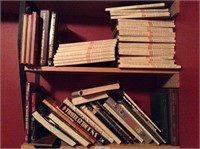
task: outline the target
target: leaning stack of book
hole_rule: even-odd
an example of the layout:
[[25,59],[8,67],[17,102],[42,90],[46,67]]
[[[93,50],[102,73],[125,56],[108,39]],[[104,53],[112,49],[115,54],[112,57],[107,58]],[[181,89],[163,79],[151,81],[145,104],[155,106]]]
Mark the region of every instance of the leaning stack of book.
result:
[[117,39],[106,39],[104,40],[100,40],[83,42],[69,43],[63,44],[59,44],[59,46],[55,55],[54,56],[54,66],[64,66],[71,65],[86,64],[97,63],[106,62],[115,61],[115,48],[117,43]]
[[116,22],[113,28],[113,38],[118,39],[118,53],[119,57],[118,64],[119,62],[118,68],[152,68],[175,69],[180,69],[182,66],[175,64],[175,46],[176,40],[175,25],[174,20],[171,19],[170,9],[166,8],[165,3],[152,3],[154,4],[149,4],[126,6],[118,7],[106,8],[106,11],[109,11],[111,20]]
[[158,145],[162,144],[166,142],[161,135],[161,131],[155,124],[144,112],[120,87],[119,83],[114,83],[105,85],[88,88],[72,92],[71,98],[66,98],[61,102],[48,97],[43,100],[43,104],[33,113],[33,117],[42,125],[59,138],[66,143],[71,146],[75,146],[79,144],[88,147],[93,144],[98,143],[104,145],[112,143],[121,144],[131,144],[139,142],[151,143],[154,142]]

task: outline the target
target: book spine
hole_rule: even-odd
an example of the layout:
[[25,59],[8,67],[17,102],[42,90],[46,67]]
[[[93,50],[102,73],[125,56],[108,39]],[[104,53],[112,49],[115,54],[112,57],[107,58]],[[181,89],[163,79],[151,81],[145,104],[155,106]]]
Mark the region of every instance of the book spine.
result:
[[26,46],[27,42],[26,44],[27,32],[28,18],[28,14],[23,14],[23,23],[22,36],[21,51],[20,63],[25,64],[25,60],[26,50]]
[[32,27],[32,20],[33,22],[32,18],[32,14],[28,14],[28,18],[27,31],[26,46],[26,51],[25,62],[26,64],[30,64],[30,58],[31,44],[32,44],[31,41]]
[[25,115],[25,141],[28,143],[32,142],[31,141],[31,84],[28,82],[26,82],[26,100]]
[[179,106],[178,101],[179,103],[178,99],[179,99],[178,93],[178,89],[169,89],[169,115],[170,131],[170,135],[171,141],[170,139],[171,145],[179,145],[179,130],[178,125],[179,121],[178,120]]
[[59,107],[63,112],[76,122],[83,128],[92,136],[100,143],[105,144],[109,143],[108,142],[103,136],[92,127],[80,116],[71,109],[64,103],[62,103]]
[[32,25],[32,31],[31,44],[31,48],[30,52],[31,50],[30,57],[30,64],[35,65],[36,65],[37,56],[38,48],[38,42],[39,26],[39,17],[37,13],[38,12],[33,12],[32,15],[32,20],[33,18]]
[[50,18],[50,11],[48,10],[42,10],[40,14],[40,15],[42,19],[42,33],[41,48],[40,61],[40,65],[44,66],[47,65],[47,61],[48,57],[47,58],[48,54],[47,56],[48,52],[48,40],[49,34]]
[[51,15],[50,31],[49,36],[49,44],[48,59],[48,65],[51,66],[53,65],[53,57],[55,53],[56,49],[56,42],[57,30],[58,18],[58,14],[56,12],[52,12]]

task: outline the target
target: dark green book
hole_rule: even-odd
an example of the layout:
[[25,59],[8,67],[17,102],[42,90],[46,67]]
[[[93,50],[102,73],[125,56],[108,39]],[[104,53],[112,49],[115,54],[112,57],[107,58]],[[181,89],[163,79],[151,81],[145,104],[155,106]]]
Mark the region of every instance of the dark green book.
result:
[[169,113],[168,108],[169,110],[168,99],[168,94],[166,93],[152,93],[150,97],[151,111],[152,121],[159,127],[161,131],[161,135],[164,139],[166,142],[166,144],[168,144],[170,143],[169,124]]

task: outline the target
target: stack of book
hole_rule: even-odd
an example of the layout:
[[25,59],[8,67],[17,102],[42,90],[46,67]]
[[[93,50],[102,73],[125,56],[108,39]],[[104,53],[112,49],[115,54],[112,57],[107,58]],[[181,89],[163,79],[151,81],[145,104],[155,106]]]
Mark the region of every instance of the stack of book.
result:
[[110,14],[110,18],[116,22],[113,29],[113,38],[117,38],[119,41],[118,45],[119,63],[118,68],[152,68],[175,69],[180,69],[181,67],[175,63],[175,41],[176,43],[175,36],[176,38],[175,29],[175,25],[174,20],[170,20],[171,18],[170,9],[166,8],[164,3],[155,3],[149,4],[126,6],[107,8],[106,9]]
[[62,102],[56,101],[49,97],[45,98],[42,105],[32,114],[35,119],[50,131],[58,137],[69,145],[74,146],[80,144],[87,147],[95,143],[99,143],[104,145],[109,143],[126,144],[132,144],[137,142],[141,142],[150,143],[154,142],[158,145],[167,142],[160,136],[160,130],[151,120],[139,107],[120,87],[119,83],[113,83],[111,84],[105,85],[79,90],[72,93],[71,99],[67,98]]
[[106,62],[115,61],[115,48],[117,43],[117,39],[106,39],[104,40],[100,40],[83,42],[69,43],[63,44],[59,44],[59,46],[55,55],[54,56],[54,66],[65,66],[69,65],[88,64],[95,63]]

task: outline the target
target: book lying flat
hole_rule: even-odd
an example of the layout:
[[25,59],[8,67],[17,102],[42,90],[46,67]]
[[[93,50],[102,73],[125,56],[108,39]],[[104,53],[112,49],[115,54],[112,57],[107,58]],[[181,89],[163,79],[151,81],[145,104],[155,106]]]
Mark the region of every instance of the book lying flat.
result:
[[175,28],[175,25],[174,20],[146,20],[146,19],[144,20],[140,19],[142,20],[134,19],[118,19],[117,21],[117,25],[124,26],[131,26],[129,25],[138,26],[154,27],[162,27],[169,28],[167,27],[171,28]]
[[120,87],[119,83],[111,83],[113,84],[109,84],[95,87],[88,88],[72,92],[72,97],[76,97],[89,95],[97,93],[106,91],[111,90],[119,89]]
[[72,98],[72,102],[74,105],[78,105],[85,104],[89,102],[98,101],[96,100],[101,100],[105,99],[109,97],[105,91],[103,92],[101,92],[93,94],[82,96],[80,96]]
[[136,5],[126,6],[112,7],[106,8],[105,11],[119,10],[130,9],[134,9],[149,8],[164,8],[165,7],[165,3],[156,3],[152,4],[142,4]]
[[112,19],[127,18],[154,18],[158,19],[159,18],[166,19],[170,17],[170,13],[168,12],[152,12],[150,13],[145,12],[141,13],[137,13],[126,15],[116,15],[109,17]]

